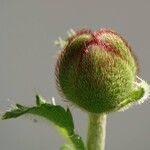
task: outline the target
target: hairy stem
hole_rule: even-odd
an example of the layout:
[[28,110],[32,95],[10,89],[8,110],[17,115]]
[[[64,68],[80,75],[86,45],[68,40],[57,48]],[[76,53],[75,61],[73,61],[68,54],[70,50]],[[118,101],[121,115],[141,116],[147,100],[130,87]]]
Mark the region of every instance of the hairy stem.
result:
[[98,114],[90,113],[89,116],[89,125],[88,130],[87,145],[87,150],[104,150],[105,146],[105,142],[106,126],[106,114],[102,113],[104,114]]

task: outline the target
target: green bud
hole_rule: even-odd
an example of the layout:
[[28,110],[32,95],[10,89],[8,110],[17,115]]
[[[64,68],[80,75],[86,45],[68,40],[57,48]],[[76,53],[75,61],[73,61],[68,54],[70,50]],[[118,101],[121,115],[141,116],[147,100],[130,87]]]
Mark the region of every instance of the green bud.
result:
[[67,39],[67,43],[65,47],[61,53],[57,61],[56,68],[56,76],[57,86],[59,90],[65,98],[81,108],[89,112],[100,113],[114,111],[121,109],[136,101],[140,100],[144,95],[144,88],[135,85],[136,76],[138,71],[137,63],[135,58],[131,49],[125,40],[117,33],[111,30],[107,29],[102,29],[94,32],[86,30],[82,30],[76,33]]

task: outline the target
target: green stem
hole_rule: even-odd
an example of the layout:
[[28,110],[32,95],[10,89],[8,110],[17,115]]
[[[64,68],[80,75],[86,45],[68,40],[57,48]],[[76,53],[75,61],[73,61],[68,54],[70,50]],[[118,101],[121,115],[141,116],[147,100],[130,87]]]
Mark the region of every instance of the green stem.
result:
[[106,126],[106,114],[98,114],[90,113],[89,116],[89,125],[88,130],[87,145],[87,150],[104,150],[105,146],[105,142]]

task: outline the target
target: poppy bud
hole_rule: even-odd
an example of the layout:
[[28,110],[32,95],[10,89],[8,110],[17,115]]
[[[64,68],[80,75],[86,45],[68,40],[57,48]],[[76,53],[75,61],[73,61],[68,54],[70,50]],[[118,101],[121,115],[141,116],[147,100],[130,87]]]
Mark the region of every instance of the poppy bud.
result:
[[[73,35],[67,39],[67,43],[65,47],[59,56],[57,61],[55,73],[56,75],[57,86],[59,90],[63,95],[66,99],[72,102],[76,105],[89,112],[98,113],[108,112],[117,110],[121,108],[124,104],[133,103],[130,97],[134,95],[137,90],[138,92],[137,86],[134,84],[138,70],[137,63],[135,58],[131,49],[125,40],[117,33],[111,30],[107,29],[102,29],[97,31],[93,32],[89,30],[82,30],[77,32]],[[144,91],[141,88],[138,97],[134,98],[133,101],[139,99],[139,97],[143,96]]]

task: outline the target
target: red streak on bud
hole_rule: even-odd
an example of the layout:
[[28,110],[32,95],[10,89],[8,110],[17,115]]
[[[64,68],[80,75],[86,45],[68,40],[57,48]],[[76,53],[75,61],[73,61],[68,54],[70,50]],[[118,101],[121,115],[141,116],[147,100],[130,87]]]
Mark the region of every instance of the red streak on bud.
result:
[[109,43],[104,42],[101,37],[102,33],[106,33],[106,31],[104,30],[100,30],[100,32],[93,32],[90,30],[82,30],[78,32],[77,31],[76,35],[75,35],[69,39],[69,43],[67,47],[65,48],[67,49],[73,41],[76,38],[81,35],[86,34],[91,35],[91,39],[88,41],[84,42],[83,46],[82,47],[79,55],[78,56],[79,61],[78,66],[79,68],[80,66],[80,65],[83,59],[84,55],[86,55],[86,53],[88,53],[91,48],[95,46],[98,47],[99,47],[100,50],[105,51],[109,53],[113,53],[117,56],[121,58],[121,56],[117,50],[115,46]]
[[117,52],[115,46],[110,43],[104,42],[102,38],[102,33],[108,33],[102,30],[99,32],[97,31],[93,33],[99,44],[105,51],[112,52]]
[[106,28],[98,30],[96,32],[96,36],[99,36],[99,39],[102,35],[103,34],[107,34],[105,33],[110,34],[112,34],[119,37],[124,43],[126,46],[126,48],[127,46],[131,54],[134,59],[137,66],[137,75],[139,72],[139,65],[137,59],[137,58],[133,52],[131,47],[127,42],[121,35],[114,31],[110,29],[104,29]]
[[96,38],[92,38],[90,41],[85,42],[82,48],[82,53],[86,52],[84,53],[88,52],[88,47],[94,45],[92,46],[97,45],[98,47],[98,42]]
[[[91,37],[92,38],[88,41],[84,42],[82,47],[81,48],[80,54],[78,54],[78,56],[76,58],[78,57],[79,61],[79,66],[85,54],[89,52],[90,49],[94,46],[101,48],[99,49],[102,50],[103,50],[109,53],[112,53],[118,57],[121,57],[119,58],[123,59],[121,55],[117,49],[114,45],[108,42],[106,42],[102,39],[102,35],[105,34],[115,35],[116,36],[122,40],[131,53],[131,54],[134,58],[136,61],[136,58],[134,54],[132,52],[131,48],[122,36],[121,36],[116,32],[112,30],[108,29],[101,29],[94,32],[90,31],[92,30],[83,29],[81,30],[76,32],[76,34],[69,38],[68,39],[68,43],[64,51],[64,52],[67,51],[67,50],[74,41],[76,39],[80,36],[83,35],[90,35]],[[137,61],[136,62],[137,64]],[[137,65],[138,67],[138,64]]]
[[100,33],[98,32],[92,32],[90,33],[92,37],[93,38],[89,41],[85,42],[82,48],[81,49],[80,63],[82,60],[84,55],[89,51],[91,47],[96,46],[100,48],[100,50],[103,50],[108,52],[112,52],[116,55],[120,57],[121,57],[117,50],[116,51],[116,47],[113,45],[109,43],[104,42],[101,37],[101,33],[105,33],[106,32],[102,31]]
[[132,51],[132,49],[131,48],[125,39],[120,35],[116,32],[110,29],[107,29],[103,28],[105,29],[101,29],[97,31],[96,30],[97,36],[101,36],[103,34],[107,34],[105,33],[110,34],[112,34],[119,37],[124,43],[126,46],[126,48],[127,46],[131,53]]

